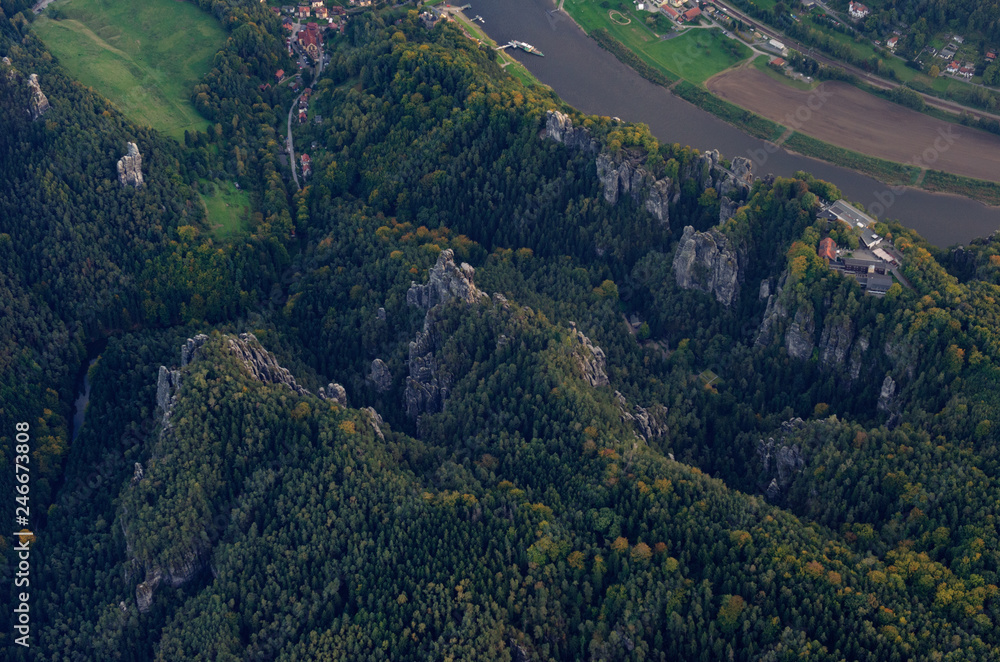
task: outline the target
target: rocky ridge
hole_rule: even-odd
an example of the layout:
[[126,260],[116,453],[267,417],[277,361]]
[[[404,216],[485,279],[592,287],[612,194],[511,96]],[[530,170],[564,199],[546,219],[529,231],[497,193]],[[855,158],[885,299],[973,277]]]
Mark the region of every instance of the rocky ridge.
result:
[[[208,550],[193,541],[189,548],[181,554],[181,560],[164,568],[153,564],[144,564],[133,558],[133,565],[138,565],[145,578],[136,588],[136,603],[141,613],[151,608],[155,591],[163,583],[175,588],[187,583],[207,566]],[[226,336],[224,343],[229,352],[238,358],[251,377],[262,383],[283,385],[298,395],[311,395],[310,391],[298,384],[290,372],[279,364],[274,356],[264,348],[252,333],[244,333],[237,336]],[[187,340],[181,347],[180,367],[173,370],[161,365],[157,380],[156,404],[160,419],[160,440],[168,440],[172,431],[171,415],[177,401],[182,379],[182,369],[198,360],[201,349],[209,340],[209,336],[200,334]],[[347,391],[339,384],[331,383],[318,391],[319,397],[347,406]],[[382,419],[374,409],[368,408],[368,414],[376,434],[384,439],[381,429]],[[141,463],[136,462],[131,485],[135,485],[146,478]],[[122,523],[128,549],[132,548],[125,522],[127,518],[123,516]]]
[[574,321],[569,323],[571,336],[576,342],[573,352],[573,358],[584,380],[592,387],[608,386],[609,382],[606,370],[606,357],[604,351],[596,345],[584,334],[577,329]]
[[134,142],[127,143],[127,154],[120,159],[117,163],[117,169],[119,182],[124,186],[130,185],[138,188],[144,184],[142,169],[142,158],[137,146]]
[[[407,294],[407,303],[426,311],[423,328],[409,345],[408,375],[404,392],[404,406],[408,416],[415,418],[423,413],[441,411],[448,396],[452,377],[438,362],[435,355],[442,341],[436,332],[435,324],[440,307],[455,300],[469,305],[488,300],[489,296],[474,285],[474,269],[467,263],[455,264],[454,253],[450,248],[440,253],[434,266],[430,269],[427,283],[422,285],[412,282]],[[372,378],[380,368],[373,363]]]
[[738,201],[746,197],[753,180],[751,161],[743,156],[734,158],[729,169],[725,167],[717,150],[706,151],[674,181],[668,177],[657,179],[642,166],[643,155],[626,151],[616,155],[601,151],[601,146],[586,127],[575,127],[570,117],[558,111],[549,110],[542,136],[572,148],[590,153],[598,152],[595,162],[598,177],[605,200],[613,205],[626,196],[644,208],[662,223],[669,224],[669,206],[680,198],[680,184],[692,178],[699,180],[701,192],[711,187],[715,189],[723,202],[720,208],[720,222],[727,220],[737,211]]

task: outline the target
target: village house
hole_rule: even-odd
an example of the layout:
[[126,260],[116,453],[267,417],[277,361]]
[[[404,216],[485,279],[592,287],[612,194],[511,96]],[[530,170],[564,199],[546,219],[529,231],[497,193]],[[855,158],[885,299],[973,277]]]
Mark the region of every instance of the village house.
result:
[[948,63],[948,64],[946,69],[947,73],[951,73],[953,74],[958,72],[960,68],[960,64],[956,61],[952,61]]
[[836,250],[836,244],[832,238],[828,237],[821,241],[818,253],[821,258],[824,258],[831,262],[835,261],[837,259]]
[[311,3],[311,8],[314,10],[325,6],[323,0],[312,0]]
[[669,18],[675,21],[679,21],[680,16],[679,12],[675,9],[666,5],[662,5],[661,9]]
[[685,22],[689,22],[694,20],[701,15],[701,10],[696,7],[684,12],[683,17]]
[[769,64],[775,67],[782,68],[784,67],[786,63],[784,59],[780,57],[775,57],[770,60]]
[[898,43],[898,36],[893,36],[886,41],[886,45],[890,50],[894,50]]
[[996,59],[997,55],[995,51],[990,51],[986,53],[986,59],[992,62],[992,61]]
[[862,19],[866,17],[870,14],[869,8],[861,3],[852,1],[849,4],[849,13],[852,18],[858,19]]
[[278,82],[280,82],[284,77],[285,73],[283,69],[280,69],[275,72],[275,76]]
[[973,66],[969,65],[960,68],[958,74],[958,75],[967,79],[971,79],[973,77],[975,70]]
[[322,50],[322,38],[318,24],[314,22],[309,22],[304,30],[300,30],[298,34],[298,43],[308,56],[315,61],[321,56]]
[[300,162],[302,167],[302,174],[304,178],[309,177],[311,173],[311,157],[306,154],[302,154],[300,158]]
[[301,20],[301,18],[306,18],[310,17],[311,13],[311,8],[307,5],[303,5],[298,7],[298,16]]
[[324,20],[328,19],[328,9],[324,6],[315,9],[314,12],[316,17],[320,19],[324,19]]

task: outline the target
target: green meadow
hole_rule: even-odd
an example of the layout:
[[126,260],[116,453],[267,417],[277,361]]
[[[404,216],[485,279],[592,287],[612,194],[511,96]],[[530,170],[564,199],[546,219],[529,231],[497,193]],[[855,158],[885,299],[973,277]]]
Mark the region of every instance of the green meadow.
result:
[[174,0],[145,0],[138,2],[123,0],[59,0],[52,5],[60,19],[41,16],[34,24],[34,30],[72,76],[112,101],[133,122],[151,127],[175,138],[182,139],[185,130],[204,130],[208,124],[190,102],[193,87],[210,68],[213,57],[226,40],[226,33],[214,17],[192,4]]
[[565,0],[564,7],[588,34],[598,28],[606,28],[611,35],[648,64],[674,78],[678,77],[697,84],[749,57],[752,53],[745,45],[727,38],[717,29],[688,29],[682,34],[670,39],[663,39],[645,22],[654,14],[636,10],[630,2],[612,2],[593,0]]
[[208,224],[216,238],[224,240],[239,234],[245,229],[250,211],[250,204],[248,195],[243,191],[236,189],[232,182],[210,182],[201,179],[202,188],[210,187],[210,191],[201,193],[200,196],[206,210]]

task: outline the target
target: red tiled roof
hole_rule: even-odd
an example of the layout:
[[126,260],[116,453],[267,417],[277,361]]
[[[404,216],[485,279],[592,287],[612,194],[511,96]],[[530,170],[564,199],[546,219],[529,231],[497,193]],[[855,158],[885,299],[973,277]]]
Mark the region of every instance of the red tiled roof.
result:
[[700,8],[693,8],[684,13],[684,17],[685,21],[690,21],[702,14]]
[[826,237],[820,243],[819,256],[831,260],[836,260],[836,244],[832,238]]

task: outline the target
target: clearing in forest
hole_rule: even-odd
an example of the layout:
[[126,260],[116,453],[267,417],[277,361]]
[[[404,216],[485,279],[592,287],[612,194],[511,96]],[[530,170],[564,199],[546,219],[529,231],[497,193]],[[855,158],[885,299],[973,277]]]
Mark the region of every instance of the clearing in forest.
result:
[[49,7],[58,18],[42,15],[33,25],[35,31],[68,72],[76,79],[111,100],[133,122],[151,127],[177,139],[183,139],[184,130],[204,130],[208,124],[190,102],[193,88],[210,68],[213,57],[225,42],[226,33],[214,17],[192,4],[173,0],[144,0],[140,2],[125,0],[59,0]]
[[235,188],[234,182],[209,182],[205,180],[201,180],[203,188],[210,187],[211,191],[199,193],[207,214],[207,222],[215,237],[222,240],[230,238],[240,233],[245,229],[250,211],[250,204],[248,195],[243,191]]

